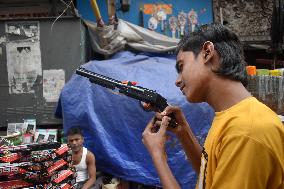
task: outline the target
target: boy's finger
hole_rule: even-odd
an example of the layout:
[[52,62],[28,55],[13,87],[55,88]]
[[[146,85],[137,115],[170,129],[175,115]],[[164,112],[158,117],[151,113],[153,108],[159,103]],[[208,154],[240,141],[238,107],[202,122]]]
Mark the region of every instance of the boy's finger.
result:
[[166,133],[167,128],[169,124],[170,118],[166,116],[164,117],[163,117],[160,127],[159,131],[158,132],[163,135]]

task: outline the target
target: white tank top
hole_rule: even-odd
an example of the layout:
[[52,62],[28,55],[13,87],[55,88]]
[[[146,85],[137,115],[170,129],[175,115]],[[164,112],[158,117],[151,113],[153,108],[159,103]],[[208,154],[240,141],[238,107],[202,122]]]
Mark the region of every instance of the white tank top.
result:
[[86,161],[87,152],[88,152],[87,148],[83,147],[83,151],[80,163],[76,165],[75,166],[77,175],[76,180],[77,183],[80,182],[84,181],[88,179],[88,173]]

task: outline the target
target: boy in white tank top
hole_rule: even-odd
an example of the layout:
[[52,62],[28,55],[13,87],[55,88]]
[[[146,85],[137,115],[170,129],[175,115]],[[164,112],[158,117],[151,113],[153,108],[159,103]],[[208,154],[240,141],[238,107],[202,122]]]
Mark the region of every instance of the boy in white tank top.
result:
[[72,160],[74,167],[75,165],[77,175],[76,177],[77,189],[93,189],[96,181],[96,174],[95,157],[93,153],[89,151],[88,150],[87,148],[83,147],[84,139],[83,134],[80,128],[78,127],[73,127],[68,131],[67,136],[68,144],[72,151]]

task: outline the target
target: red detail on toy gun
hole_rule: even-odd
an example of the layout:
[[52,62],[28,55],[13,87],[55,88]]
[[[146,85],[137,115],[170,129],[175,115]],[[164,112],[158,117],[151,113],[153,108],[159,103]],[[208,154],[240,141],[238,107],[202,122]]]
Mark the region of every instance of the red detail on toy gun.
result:
[[129,81],[125,80],[127,81],[122,81],[122,84],[124,84],[128,86],[135,86],[139,83],[134,81]]

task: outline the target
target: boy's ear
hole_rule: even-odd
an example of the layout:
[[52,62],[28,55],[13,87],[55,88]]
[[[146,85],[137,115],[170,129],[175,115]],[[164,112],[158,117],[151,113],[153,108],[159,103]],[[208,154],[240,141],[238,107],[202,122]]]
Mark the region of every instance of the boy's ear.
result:
[[202,49],[203,57],[205,60],[206,63],[213,55],[214,51],[214,44],[210,41],[206,41],[203,45]]

